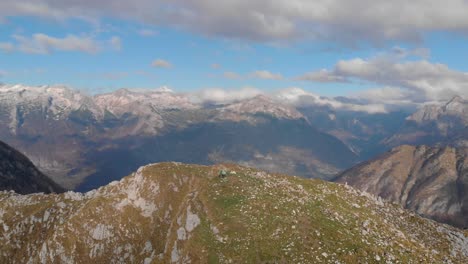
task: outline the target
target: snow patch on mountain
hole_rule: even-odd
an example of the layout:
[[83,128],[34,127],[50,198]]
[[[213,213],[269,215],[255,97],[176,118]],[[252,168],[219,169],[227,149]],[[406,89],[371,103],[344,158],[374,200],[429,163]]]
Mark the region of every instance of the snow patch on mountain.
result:
[[407,118],[407,120],[416,122],[417,123],[422,123],[426,122],[435,121],[441,118],[446,117],[444,118],[453,117],[458,118],[463,121],[464,125],[468,125],[468,101],[459,96],[457,96],[448,102],[444,104],[433,104],[425,106],[415,113]]
[[253,98],[230,104],[221,108],[220,115],[221,118],[230,119],[243,119],[241,115],[257,114],[258,113],[269,114],[277,118],[294,119],[300,119],[305,117],[293,107],[279,103],[271,98],[264,95],[259,95]]
[[150,115],[156,113],[160,110],[175,109],[192,109],[197,107],[185,96],[173,93],[169,88],[163,88],[158,90],[152,90],[142,91],[125,89],[121,89],[111,93],[94,96],[95,102],[102,108],[118,116],[120,116],[126,113],[131,113],[139,115]]

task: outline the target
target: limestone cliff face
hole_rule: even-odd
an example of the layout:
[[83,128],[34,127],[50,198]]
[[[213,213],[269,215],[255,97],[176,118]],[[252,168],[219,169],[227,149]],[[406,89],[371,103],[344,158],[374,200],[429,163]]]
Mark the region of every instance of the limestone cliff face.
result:
[[[468,263],[468,234],[455,228],[422,218],[408,211],[347,186],[328,182],[267,173],[248,168],[231,165],[203,166],[174,163],[162,163],[143,167],[131,176],[86,194],[70,192],[50,195],[39,194],[21,195],[10,192],[0,192],[0,263],[249,263]],[[217,177],[220,170],[228,171],[224,178]]]
[[19,152],[4,143],[0,141],[0,190],[12,190],[18,193],[25,194],[39,192],[49,193],[54,192],[63,192],[64,189],[40,172],[32,163],[29,159]]
[[462,148],[415,146],[404,145],[396,148],[373,160],[361,164],[346,171],[337,177],[336,181],[349,184],[359,189],[376,195],[399,204],[424,216],[465,228],[468,226],[468,148]]

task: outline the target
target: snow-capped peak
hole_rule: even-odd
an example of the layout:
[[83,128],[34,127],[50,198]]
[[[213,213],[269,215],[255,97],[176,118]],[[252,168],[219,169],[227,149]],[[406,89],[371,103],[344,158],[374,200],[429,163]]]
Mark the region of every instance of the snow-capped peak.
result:
[[290,88],[286,89],[277,92],[275,96],[277,100],[279,100],[289,104],[296,104],[300,101],[301,97],[306,96],[317,98],[319,97],[319,96],[303,90],[303,89],[295,87]]
[[245,100],[235,103],[229,105],[223,108],[223,112],[228,112],[240,114],[245,114],[266,113],[278,118],[297,119],[303,118],[303,115],[300,113],[293,107],[281,104],[272,98],[262,94],[254,97],[250,99]]
[[38,107],[47,108],[53,115],[59,115],[67,113],[71,111],[79,109],[85,106],[88,110],[96,109],[90,97],[78,91],[69,88],[65,86],[37,86],[15,85],[4,85],[0,87],[0,101],[3,105],[12,106],[22,105],[30,107]]
[[459,96],[455,96],[455,97],[445,104],[443,105],[427,105],[422,108],[418,111],[406,119],[420,123],[426,121],[433,121],[438,119],[442,116],[452,116],[457,117],[463,120],[468,124],[468,101]]
[[163,92],[170,93],[174,93],[174,91],[167,86],[162,86],[158,88],[154,91]]
[[456,96],[451,100],[444,106],[444,110],[447,111],[454,112],[462,114],[468,114],[468,101],[459,96]]
[[155,109],[189,109],[195,107],[186,96],[174,93],[168,87],[164,87],[154,90],[137,90],[121,89],[114,92],[95,96],[96,103],[105,109],[115,114],[132,113],[146,113],[147,111],[151,111]]

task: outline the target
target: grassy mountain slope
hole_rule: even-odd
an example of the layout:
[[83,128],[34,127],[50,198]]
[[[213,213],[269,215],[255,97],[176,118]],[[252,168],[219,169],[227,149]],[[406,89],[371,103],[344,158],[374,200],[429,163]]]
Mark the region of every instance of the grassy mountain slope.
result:
[[[86,194],[69,192],[57,195],[20,195],[9,192],[0,192],[0,250],[0,263],[38,263],[42,262],[103,263],[318,263],[384,263],[388,261],[396,263],[441,263],[445,262],[464,263],[468,261],[468,234],[451,227],[421,218],[400,208],[396,205],[388,204],[344,185],[281,175],[274,175],[248,168],[232,165],[204,166],[175,163],[161,163],[140,168],[133,175]],[[217,177],[219,169],[226,169],[230,174],[225,178]]]

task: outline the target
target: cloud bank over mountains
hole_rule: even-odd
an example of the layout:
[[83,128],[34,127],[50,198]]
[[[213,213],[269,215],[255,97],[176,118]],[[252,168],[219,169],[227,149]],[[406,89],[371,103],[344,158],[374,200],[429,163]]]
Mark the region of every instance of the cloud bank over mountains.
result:
[[[268,92],[254,87],[244,87],[240,89],[223,89],[219,88],[205,89],[189,93],[185,93],[194,103],[226,104],[249,99],[262,95],[266,96],[281,104],[285,104],[297,107],[309,107],[313,106],[320,107],[328,107],[337,110],[355,111],[359,112],[376,113],[385,113],[394,110],[399,109],[399,102],[395,102],[387,104],[383,101],[370,102],[369,100],[357,98],[347,98],[347,100],[341,100],[334,98],[322,96],[297,87],[292,87]],[[418,104],[410,103],[411,107],[416,108]],[[407,108],[409,105],[402,105],[403,108]]]
[[[269,104],[286,105],[298,108],[305,107],[325,107],[336,110],[340,110],[373,113],[385,113],[394,110],[400,110],[399,106],[378,102],[373,103],[363,99],[340,97],[334,98],[321,96],[315,93],[309,92],[297,87],[293,87],[271,91],[267,91],[253,87],[245,87],[237,89],[210,88],[187,92],[178,92],[167,86],[152,89],[142,88],[136,88],[130,89],[124,88],[112,92],[92,95],[86,91],[73,89],[63,85],[47,85],[43,86],[9,85],[0,83],[0,93],[7,93],[14,94],[16,91],[20,93],[26,91],[35,98],[52,96],[60,99],[55,100],[73,101],[77,98],[83,98],[91,99],[91,97],[118,102],[130,102],[141,103],[147,100],[152,102],[156,105],[168,105],[173,104],[174,107],[180,107],[177,104],[182,102],[187,105],[202,107],[205,105],[224,105],[236,103],[247,100],[259,98],[259,105],[269,101]],[[411,105],[413,108],[417,107],[416,103]]]

